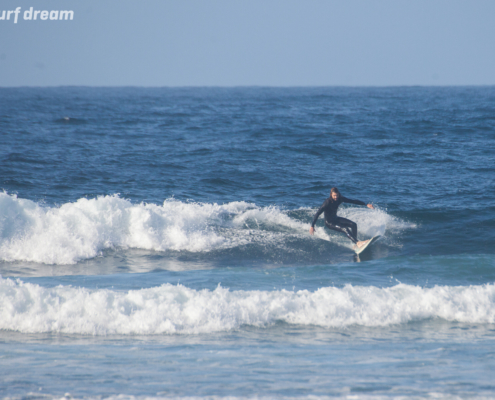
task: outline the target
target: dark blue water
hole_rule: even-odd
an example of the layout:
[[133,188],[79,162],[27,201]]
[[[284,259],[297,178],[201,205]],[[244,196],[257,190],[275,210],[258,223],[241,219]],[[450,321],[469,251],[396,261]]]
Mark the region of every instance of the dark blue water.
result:
[[[0,394],[4,397],[61,396],[68,392],[74,397],[117,396],[199,396],[270,397],[325,396],[494,396],[493,365],[495,326],[495,87],[427,88],[64,88],[0,88],[0,195],[0,373]],[[335,185],[347,197],[373,203],[376,210],[343,204],[338,214],[357,222],[360,240],[379,234],[383,237],[366,253],[357,258],[347,237],[324,229],[321,216],[314,238],[307,233],[314,214]]]

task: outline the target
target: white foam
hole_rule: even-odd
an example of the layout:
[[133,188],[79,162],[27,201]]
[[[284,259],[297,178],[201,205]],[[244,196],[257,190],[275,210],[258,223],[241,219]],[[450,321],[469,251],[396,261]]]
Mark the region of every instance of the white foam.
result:
[[351,207],[349,208],[345,208],[339,209],[338,215],[356,222],[358,225],[359,232],[368,237],[378,235],[384,235],[386,231],[395,231],[395,232],[403,230],[416,228],[415,224],[400,220],[400,219],[390,215],[383,210],[377,208],[372,210],[362,207]]
[[[106,249],[119,248],[134,248],[159,251],[176,251],[205,252],[255,243],[283,245],[289,234],[308,238],[309,217],[303,221],[290,217],[287,212],[277,207],[261,207],[245,202],[233,202],[221,205],[216,204],[183,202],[170,198],[161,205],[140,203],[135,204],[116,195],[87,199],[83,198],[73,203],[67,203],[57,207],[49,207],[5,193],[0,193],[0,261],[27,261],[51,264],[73,264],[81,260],[94,257]],[[343,214],[357,222],[361,231],[368,235],[383,234],[385,230],[404,223],[382,211],[352,208],[342,210]],[[325,230],[319,229],[316,237],[332,240]],[[349,244],[347,238],[342,238],[345,245]],[[308,214],[314,215],[314,210],[308,210]]]
[[236,330],[245,325],[263,328],[271,326],[278,322],[308,326],[312,325],[327,328],[340,328],[352,325],[371,326],[386,326],[430,319],[471,323],[495,323],[495,284],[461,287],[439,286],[428,288],[401,284],[388,288],[367,287],[347,285],[343,288],[325,287],[312,292],[305,290],[295,292],[283,290],[267,291],[233,291],[219,286],[214,290],[194,290],[181,285],[165,284],[159,287],[123,292],[108,289],[92,290],[67,286],[48,288],[16,280],[0,278],[0,329],[28,333],[54,332],[97,335],[120,334],[194,334]]
[[134,204],[117,196],[104,196],[93,199],[80,199],[74,203],[67,203],[59,207],[44,207],[31,201],[0,193],[0,259],[7,261],[31,261],[52,264],[73,264],[79,260],[94,257],[102,250],[115,247],[148,249],[160,251],[173,250],[206,251],[232,244],[214,229],[218,224],[222,225],[221,217],[225,214],[241,212],[249,207],[248,203],[238,202],[225,205],[190,203],[185,203],[174,200],[166,200],[163,205],[147,204]]

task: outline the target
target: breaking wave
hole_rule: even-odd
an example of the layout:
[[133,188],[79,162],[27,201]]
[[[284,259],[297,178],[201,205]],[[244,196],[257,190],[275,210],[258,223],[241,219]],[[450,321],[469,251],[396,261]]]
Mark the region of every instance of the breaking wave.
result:
[[196,290],[180,285],[165,284],[157,287],[124,292],[107,289],[93,290],[68,286],[48,288],[18,280],[0,278],[0,329],[28,333],[54,332],[89,335],[130,334],[195,334],[237,330],[247,325],[262,328],[266,328],[280,322],[290,324],[328,328],[339,328],[355,325],[377,327],[434,319],[467,323],[495,323],[495,285],[489,284],[474,286],[437,286],[430,288],[401,284],[388,288],[368,287],[347,285],[342,288],[326,287],[313,291],[288,291],[284,290],[264,291],[233,291],[219,286],[214,290]]
[[[307,233],[314,209],[305,209],[286,211],[274,206],[261,207],[245,202],[233,202],[221,205],[217,204],[185,202],[167,198],[162,205],[143,203],[135,204],[116,195],[88,199],[84,198],[72,203],[66,203],[58,207],[49,207],[5,193],[0,193],[0,261],[24,261],[51,264],[70,264],[99,255],[104,249],[133,248],[158,251],[177,251],[206,252],[254,243],[271,244],[281,244],[290,235],[300,236],[309,240]],[[385,211],[354,208],[342,209],[342,214],[358,222],[360,229],[365,235],[384,234],[385,230],[402,229],[413,226],[388,215]],[[327,240],[332,239],[324,229],[317,229],[316,237]],[[342,241],[350,246],[349,240]]]

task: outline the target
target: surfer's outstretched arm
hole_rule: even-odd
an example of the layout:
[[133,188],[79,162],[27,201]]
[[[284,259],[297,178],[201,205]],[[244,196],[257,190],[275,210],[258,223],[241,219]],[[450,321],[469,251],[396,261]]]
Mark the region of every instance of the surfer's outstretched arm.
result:
[[343,196],[341,196],[342,202],[359,205],[366,205],[368,208],[373,209],[374,209],[374,207],[371,203],[367,204],[359,200],[355,200],[349,199]]

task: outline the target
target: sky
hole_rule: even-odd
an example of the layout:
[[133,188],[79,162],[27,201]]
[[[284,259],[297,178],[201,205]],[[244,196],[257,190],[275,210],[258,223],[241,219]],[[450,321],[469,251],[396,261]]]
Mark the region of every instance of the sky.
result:
[[[244,0],[0,0],[0,87],[77,85],[96,86],[379,86],[426,85],[495,85],[495,0]],[[39,20],[24,20],[23,15],[30,8],[49,11],[70,10],[74,12],[73,20]],[[22,7],[16,24],[13,13],[7,21],[7,11]]]

